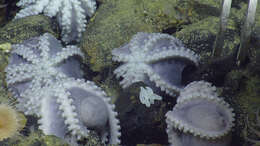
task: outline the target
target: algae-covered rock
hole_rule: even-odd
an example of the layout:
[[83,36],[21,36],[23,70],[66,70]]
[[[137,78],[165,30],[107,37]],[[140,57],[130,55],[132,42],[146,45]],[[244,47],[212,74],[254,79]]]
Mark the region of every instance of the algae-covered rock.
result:
[[[252,45],[256,47],[254,48],[260,48],[259,45],[260,47],[260,25],[256,27],[255,27],[252,33],[251,42]],[[260,15],[259,16],[260,18]]]
[[[248,66],[249,73],[250,72],[251,72],[255,74],[256,76],[260,77],[260,46],[256,45],[258,44],[252,44],[256,46],[251,46],[255,48],[251,48],[249,52],[249,58],[250,62]],[[258,40],[259,42],[258,43],[260,44],[260,33],[259,36],[259,40]]]
[[85,61],[90,67],[93,71],[100,71],[104,68],[110,66],[112,62],[111,50],[120,46],[126,43],[130,40],[132,36],[138,32],[163,32],[164,30],[171,29],[175,28],[182,24],[187,20],[186,13],[181,11],[178,4],[179,0],[107,0],[100,5],[92,19],[91,19],[83,36],[82,41],[80,45],[82,49],[86,55]]
[[6,5],[4,0],[0,0],[0,25],[4,22],[6,11]]
[[218,28],[219,22],[219,18],[217,17],[209,17],[199,21],[199,22],[184,26],[182,30],[175,33],[174,36],[179,39],[184,43],[187,48],[191,49],[200,54],[201,58],[205,59],[210,57],[213,46],[216,36]]
[[[200,54],[202,61],[210,58],[213,48],[216,36],[219,28],[220,15],[219,11],[221,10],[219,8],[215,7],[215,13],[209,13],[212,15],[205,16],[203,20],[201,17],[200,21],[195,21],[197,22],[187,25],[183,25],[181,30],[173,34],[178,38],[183,41],[183,42],[188,48],[192,49]],[[245,15],[244,15],[247,11],[248,4],[242,1],[236,1],[234,5],[232,2],[232,6],[228,20],[227,29],[225,32],[224,40],[224,44],[222,54],[222,56],[227,56],[234,52],[240,43],[240,38],[241,32],[245,19]],[[260,24],[260,9],[257,9],[256,15],[255,17],[256,21],[255,25],[256,29],[254,29],[252,33],[252,37],[255,41],[254,44],[258,42],[259,32],[258,28]],[[208,12],[199,12],[200,7],[199,9],[193,9],[199,13],[192,14],[194,15],[201,13],[202,15]],[[205,5],[203,4],[199,4],[207,1],[196,1],[194,6],[198,3],[197,5]],[[208,6],[214,6],[214,4],[212,4]]]
[[36,16],[31,16],[20,19],[15,20],[8,23],[4,26],[5,27],[0,28],[0,44],[7,43],[7,42],[10,43],[14,44],[15,43],[19,43],[32,37],[35,37],[47,32],[52,34],[57,37],[57,34],[54,32],[57,32],[58,28],[58,25],[50,18],[45,16],[39,15],[34,15]]
[[[245,128],[247,125],[247,117],[249,117],[249,122],[251,122],[255,119],[255,115],[257,110],[260,106],[260,78],[259,76],[255,76],[252,72],[248,72],[247,70],[243,69],[239,70],[234,70],[227,75],[224,88],[224,93],[223,91],[224,96],[228,97],[227,99],[233,108],[236,115],[236,119],[235,124],[233,135],[233,139],[237,140],[232,142],[237,144],[238,145],[242,145],[247,146],[248,144],[245,139],[244,136]],[[245,134],[249,136],[249,133]]]
[[120,122],[121,132],[121,145],[135,145],[141,143],[157,143],[165,145],[168,143],[167,138],[167,134],[165,130],[166,129],[165,116],[166,112],[172,109],[174,102],[174,98],[164,95],[163,96],[164,100],[156,100],[154,105],[153,103],[149,108],[142,104],[139,99],[140,87],[145,85],[142,83],[136,83],[132,85],[126,89],[122,89],[118,82],[113,75],[110,75],[100,86],[107,94],[110,97],[112,97],[112,101],[116,106],[116,111],[118,111],[118,117]]
[[[166,112],[170,110],[173,106],[172,104],[164,101],[157,101],[148,108],[143,104],[140,103],[139,97],[138,90],[140,86],[136,86],[128,91],[122,92],[121,91],[120,96],[116,102],[116,108],[119,112],[119,116],[121,129],[122,133],[121,137],[122,141],[122,145],[135,145],[141,143],[157,143],[165,145],[168,143],[166,129],[165,116]],[[162,98],[171,98],[165,96]],[[137,92],[136,95],[132,93]]]
[[15,101],[16,100],[12,97],[11,93],[4,89],[5,88],[0,87],[0,103],[10,104],[11,103]]
[[[213,48],[216,36],[218,32],[220,17],[210,16],[198,22],[189,25],[183,26],[183,29],[175,33],[174,36],[175,36],[179,39],[189,48],[200,54],[202,61],[207,59],[210,58]],[[230,19],[228,19],[228,23],[226,32],[225,33],[224,44],[223,49],[222,56],[226,56],[232,53],[237,46],[239,45],[240,41],[240,27],[238,27],[243,19],[241,17],[242,14],[245,13],[244,9],[240,9],[232,8],[231,10]],[[243,7],[245,6],[244,4]]]
[[5,85],[5,80],[4,82],[5,78],[4,70],[8,63],[8,59],[7,54],[2,51],[1,50],[0,48],[0,86],[2,89]]
[[33,132],[27,137],[28,136],[19,135],[15,137],[11,138],[0,143],[1,145],[2,146],[8,146],[12,145],[19,146],[69,146],[69,144],[68,144],[63,140],[54,136],[46,135],[41,134],[43,133],[37,132]]

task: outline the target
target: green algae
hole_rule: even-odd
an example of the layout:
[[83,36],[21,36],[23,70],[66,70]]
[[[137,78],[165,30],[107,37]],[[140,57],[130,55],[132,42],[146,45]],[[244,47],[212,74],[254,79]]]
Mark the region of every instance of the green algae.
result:
[[[227,85],[225,87],[227,91],[224,96],[227,97],[229,102],[234,109],[234,111],[236,115],[235,127],[233,128],[235,129],[234,133],[238,138],[239,136],[240,141],[244,139],[243,135],[244,133],[242,132],[249,132],[245,135],[249,135],[250,131],[244,131],[248,123],[246,122],[248,117],[250,123],[254,121],[255,117],[255,114],[257,110],[260,106],[260,77],[256,75],[255,76],[252,72],[248,72],[248,68],[246,69],[234,70],[227,75],[225,84]],[[245,141],[241,142],[246,145]]]
[[209,58],[211,53],[212,47],[214,43],[218,28],[218,24],[219,18],[215,17],[209,17],[199,21],[199,22],[184,26],[182,30],[175,33],[174,36],[179,39],[184,43],[187,48],[191,49],[200,54],[201,58],[205,59]]
[[[40,131],[36,131],[32,130],[29,135],[30,136],[25,136],[20,134],[6,140],[0,143],[1,146],[69,146],[70,144],[65,141],[65,140],[52,135],[45,135]],[[97,135],[97,134],[90,132],[84,145],[89,146],[103,146],[103,145]],[[79,144],[79,146],[81,145],[83,144]],[[73,142],[72,145],[74,144]]]
[[58,29],[58,25],[51,20],[51,18],[45,16],[39,15],[34,15],[36,16],[31,16],[20,19],[15,20],[8,23],[4,26],[5,27],[0,28],[0,44],[6,43],[10,43],[12,44],[16,43],[20,43],[23,41],[28,39],[32,37],[35,37],[47,32],[52,34],[57,37],[57,33],[55,33]]
[[11,92],[6,91],[4,88],[0,87],[0,103],[9,104],[11,104],[15,102],[16,101],[12,96],[10,93]]
[[1,145],[2,146],[13,146],[11,145],[20,146],[70,146],[65,141],[54,136],[48,136],[44,135],[39,132],[33,132],[27,137],[22,135],[18,135],[5,141],[0,143]]
[[[246,127],[251,126],[253,122],[254,124],[255,122],[257,110],[260,108],[260,78],[258,77],[250,77],[246,82],[246,87],[245,85],[244,91],[238,94],[239,102],[244,113],[245,113],[243,119],[245,121],[241,121],[239,118],[238,120],[240,120],[240,122],[244,122],[243,124],[245,128]],[[254,137],[256,140],[260,138],[259,136],[254,135],[252,129],[247,129],[247,130],[244,128],[243,131],[244,129],[243,133],[244,131],[248,137]],[[247,145],[247,142],[245,142],[245,146]],[[248,121],[247,119],[248,116]],[[254,129],[257,130],[259,129]],[[259,116],[258,114],[257,116]],[[242,134],[241,136],[243,136]],[[244,136],[243,138],[245,138]]]
[[0,26],[3,24],[6,18],[6,6],[8,5],[5,4],[5,0],[0,0]]
[[6,87],[5,78],[5,74],[4,70],[8,63],[8,55],[2,51],[0,49],[0,86],[1,88]]
[[[210,3],[204,3],[208,1],[199,1],[192,5],[195,7],[201,5],[206,5],[209,7],[206,9],[211,9],[215,11],[215,13],[209,13],[210,15],[207,16],[202,14],[209,14],[203,11],[202,8],[194,9],[198,13],[193,13],[193,16],[200,21],[194,21],[194,23],[187,25],[183,25],[181,30],[173,35],[182,40],[185,45],[189,48],[195,51],[201,55],[202,60],[206,60],[211,57],[211,54],[218,29],[219,25],[219,21],[220,9],[216,6],[217,4],[216,2]],[[227,28],[225,35],[223,50],[221,56],[226,56],[234,52],[234,51],[240,43],[240,36],[241,28],[243,25],[245,18],[244,14],[247,12],[247,3],[236,1],[236,7],[232,7],[228,21]],[[260,21],[259,23],[260,10],[257,10],[256,18],[256,22],[255,26],[259,28]],[[201,15],[196,17],[197,14],[201,14]],[[257,34],[252,33],[256,36]]]
[[188,9],[190,14],[187,16],[189,16],[188,20],[189,18],[190,23],[196,23],[208,17],[213,16],[218,17],[220,14],[220,5],[221,5],[220,1],[204,0],[197,1],[195,0],[179,0],[179,1],[178,5],[183,8],[186,9]]
[[[187,47],[191,49],[200,54],[202,60],[206,60],[211,57],[211,54],[215,40],[218,31],[219,23],[219,17],[212,15],[197,22],[192,24],[183,26],[183,29],[175,33],[174,36],[181,40],[186,46]],[[243,9],[239,9],[233,8],[231,10],[230,18],[228,21],[227,29],[225,33],[225,36],[223,49],[222,56],[226,56],[234,51],[234,48],[239,45],[240,41],[239,31],[240,33],[240,29],[238,26],[242,20],[241,21],[239,16],[244,13]]]

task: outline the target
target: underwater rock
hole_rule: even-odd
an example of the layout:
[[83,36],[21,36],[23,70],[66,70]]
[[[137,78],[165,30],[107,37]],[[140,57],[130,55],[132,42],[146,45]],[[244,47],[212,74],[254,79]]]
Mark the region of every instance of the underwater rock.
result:
[[0,28],[0,44],[7,43],[7,42],[10,43],[14,44],[16,43],[20,43],[32,37],[35,37],[43,34],[44,33],[49,33],[57,37],[58,27],[57,23],[56,23],[50,18],[45,16],[39,15],[35,16],[30,16],[23,19],[15,20],[8,23],[3,27]]
[[71,1],[65,0],[61,1],[43,0],[20,0],[17,4],[17,6],[22,7],[22,10],[21,10],[16,14],[15,19],[23,18],[24,17],[33,15],[37,15],[41,13],[42,13],[47,16],[56,18],[62,30],[62,40],[67,43],[71,42],[72,41],[79,41],[82,32],[85,31],[86,23],[87,22],[86,17],[88,17],[92,16],[96,9],[96,4],[95,0],[75,0]]
[[174,36],[180,40],[181,40],[185,47],[189,48],[199,54],[200,54],[201,58],[203,62],[209,58],[210,58],[211,52],[213,48],[214,43],[217,32],[218,20],[220,19],[216,17],[208,17],[196,23],[194,23],[189,25],[183,26],[183,29],[175,33]]
[[0,25],[1,27],[2,23],[3,25],[6,20],[6,16],[7,8],[6,9],[7,5],[5,2],[6,1],[0,0]]
[[139,102],[138,95],[134,95],[130,92],[126,92],[125,94],[121,94],[121,95],[126,95],[121,97],[125,97],[123,98],[118,99],[116,103],[116,109],[118,109],[119,113],[120,124],[122,133],[121,140],[122,138],[122,145],[135,145],[141,143],[159,143],[163,145],[167,145],[167,133],[165,132],[166,126],[165,122],[165,118],[164,116],[167,111],[171,109],[167,103],[161,101],[157,102],[154,104],[149,108],[148,108],[144,105],[143,105]]
[[185,146],[189,145],[196,146],[206,146],[210,145],[215,146],[229,146],[230,142],[226,137],[231,130],[234,120],[234,113],[232,113],[233,109],[220,97],[216,93],[216,88],[209,83],[202,81],[196,81],[189,84],[181,91],[180,95],[177,100],[177,104],[174,106],[173,110],[166,113],[167,132],[168,134],[169,143],[174,146]]
[[[259,145],[260,143],[260,139],[259,141],[260,135],[260,133],[258,128],[260,127],[260,119],[259,110],[260,112],[259,106],[258,109],[256,109],[255,117],[255,121],[251,122],[249,122],[249,118],[248,116],[245,124],[245,127],[243,132],[243,136],[246,141],[253,144],[255,146]],[[251,133],[255,136],[254,137],[249,134],[250,133]]]
[[244,135],[250,135],[250,137],[253,136],[252,133],[247,133],[251,131],[244,131],[244,130],[248,123],[247,120],[247,116],[248,118],[249,123],[254,123],[255,116],[256,112],[260,105],[260,99],[259,101],[260,93],[260,78],[258,74],[256,74],[247,68],[242,68],[244,69],[235,70],[229,73],[226,78],[225,80],[225,84],[223,92],[223,96],[227,96],[231,97],[228,100],[230,104],[234,107],[234,111],[236,115],[236,121],[234,130],[233,135],[234,138],[238,140],[234,141],[234,145],[240,145],[247,146],[248,144],[245,139]]
[[260,46],[260,23],[259,26],[254,29],[252,33],[251,40],[251,42],[255,47],[256,48]]
[[185,67],[190,66],[198,66],[199,57],[192,51],[184,47],[182,43],[177,39],[171,36],[166,34],[156,33],[146,33],[140,32],[133,36],[133,37],[129,43],[119,48],[114,49],[112,52],[113,58],[114,61],[123,62],[114,72],[118,78],[123,76],[123,80],[119,82],[123,88],[129,87],[132,84],[138,82],[143,82],[150,86],[154,89],[158,87],[161,90],[165,92],[170,95],[176,95],[180,90],[183,86],[182,81],[182,74]]
[[7,104],[11,102],[9,101],[13,102],[13,98],[10,93],[11,92],[9,92],[6,90],[4,89],[6,88],[0,87],[0,103],[6,103]]
[[[211,16],[200,21],[189,25],[183,26],[183,29],[179,31],[174,34],[175,37],[181,40],[186,47],[191,49],[197,53],[200,54],[202,63],[207,62],[209,58],[210,59],[218,29],[219,23],[219,18],[217,17]],[[225,33],[225,37],[224,49],[223,53],[226,56],[231,54],[239,43],[240,42],[240,38],[238,33],[236,29],[234,20],[229,20],[230,22],[228,27]]]
[[[127,89],[128,90],[123,90],[121,86],[119,85],[117,80],[111,71],[111,75],[103,82],[99,84],[105,92],[106,92],[108,96],[112,97],[111,102],[115,104],[118,112],[118,117],[120,122],[121,132],[121,145],[125,146],[132,145],[147,143],[156,143],[164,145],[167,145],[167,134],[165,131],[166,127],[165,118],[164,114],[172,108],[174,103],[175,98],[166,98],[166,101],[163,100],[157,101],[148,108],[144,105],[140,103],[139,97],[140,87],[144,84],[140,83],[135,84]],[[162,96],[164,97],[170,97],[168,96]]]
[[39,131],[31,131],[29,135],[28,136],[20,135],[14,137],[5,141],[1,142],[0,143],[1,146],[8,146],[12,145],[19,146],[34,146],[38,145],[51,146],[70,146],[66,141],[55,136],[51,135],[45,135],[43,134]]
[[2,88],[6,85],[5,80],[5,76],[4,72],[6,65],[7,67],[8,61],[8,55],[7,57],[6,53],[4,53],[0,48],[0,88]]

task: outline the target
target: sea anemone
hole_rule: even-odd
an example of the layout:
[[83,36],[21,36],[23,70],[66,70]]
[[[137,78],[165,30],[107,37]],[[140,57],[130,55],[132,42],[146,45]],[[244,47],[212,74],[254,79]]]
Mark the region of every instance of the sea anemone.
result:
[[117,78],[121,77],[124,79],[120,83],[124,89],[125,88],[137,82],[143,82],[154,90],[158,88],[163,91],[170,95],[177,95],[183,86],[182,81],[182,74],[186,66],[190,66],[194,67],[198,66],[199,60],[199,56],[195,54],[192,50],[185,48],[181,41],[174,37],[170,35],[161,33],[150,33],[140,32],[133,36],[133,37],[129,43],[117,48],[112,51],[113,60],[119,62],[124,62],[114,72]]
[[6,81],[9,89],[17,98],[18,104],[16,104],[16,108],[20,111],[24,112],[25,115],[35,115],[39,118],[38,122],[40,131],[41,129],[44,134],[57,136],[66,140],[70,143],[74,143],[81,138],[86,138],[89,136],[90,130],[96,130],[98,134],[100,134],[102,141],[112,144],[120,144],[120,129],[119,122],[116,117],[117,113],[114,111],[115,107],[103,91],[93,83],[89,81],[85,82],[82,78],[83,74],[80,68],[80,57],[84,57],[80,49],[75,46],[68,46],[64,49],[61,43],[53,35],[46,33],[41,36],[29,39],[20,44],[13,44],[9,63],[5,70],[6,72]]
[[18,131],[22,129],[25,125],[23,121],[22,115],[18,113],[15,109],[10,106],[6,104],[0,104],[0,141],[1,141],[7,138],[11,137],[17,133],[18,133]]
[[202,81],[194,81],[186,86],[181,92],[176,104],[172,111],[167,112],[166,116],[167,130],[169,141],[170,144],[176,146],[185,146],[189,145],[196,146],[225,146],[229,145],[230,141],[230,136],[229,134],[233,125],[234,120],[234,116],[233,109],[222,98],[218,96],[216,92],[216,88],[209,83]]

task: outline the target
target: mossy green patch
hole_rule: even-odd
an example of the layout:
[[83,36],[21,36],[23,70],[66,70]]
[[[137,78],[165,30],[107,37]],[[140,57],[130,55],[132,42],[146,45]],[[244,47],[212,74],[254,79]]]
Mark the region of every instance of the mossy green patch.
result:
[[204,19],[196,23],[192,23],[194,24],[184,26],[182,30],[178,32],[175,33],[175,37],[176,37],[182,41],[185,45],[186,47],[191,49],[200,54],[202,60],[209,58],[215,39],[215,37],[217,33],[218,28],[218,24],[219,18],[215,17],[212,16]]
[[2,87],[2,88],[6,86],[5,81],[5,74],[4,70],[8,63],[8,55],[4,52],[0,50],[0,87]]
[[58,25],[48,17],[40,15],[35,15],[37,16],[31,16],[20,19],[15,20],[8,23],[4,26],[5,27],[0,28],[0,44],[6,43],[10,43],[12,44],[16,43],[20,43],[23,41],[28,39],[32,37],[35,37],[47,32],[52,34],[57,37],[57,33],[54,32],[58,30]]
[[0,87],[0,103],[9,104],[11,104],[15,102],[17,100],[11,96],[11,93],[4,89],[5,88]]
[[[231,105],[234,109],[235,115],[236,113],[235,130],[234,135],[242,139],[244,138],[243,132],[248,132],[250,133],[250,129],[249,131],[245,131],[245,127],[249,124],[250,123],[254,123],[255,119],[255,115],[257,110],[260,106],[260,77],[255,75],[251,72],[246,71],[248,70],[244,70],[240,69],[242,70],[235,70],[229,73],[226,79],[226,84],[229,86],[225,87],[227,89],[225,97],[228,97],[229,102],[230,101]],[[248,124],[247,120],[248,116],[249,122]],[[246,133],[245,135],[251,135],[247,133]]]
[[250,77],[246,82],[245,87],[238,95],[240,101],[243,108],[247,110],[247,113],[251,116],[255,116],[250,114],[255,114],[256,110],[260,107],[260,78],[258,77]]
[[[220,12],[216,2],[211,3],[207,3],[207,1],[195,1],[193,6],[197,5],[197,6],[201,5],[210,9],[215,10],[215,13],[207,13],[202,11],[204,10],[198,11],[196,8],[197,13],[192,14],[197,19],[201,21],[195,21],[191,24],[182,26],[183,28],[174,35],[182,41],[188,48],[192,49],[198,53],[200,53],[202,60],[207,60],[211,55],[213,48],[216,36],[219,29],[219,25],[220,17],[219,19]],[[239,7],[232,7],[231,10],[230,15],[228,19],[227,29],[225,33],[224,39],[224,43],[223,47],[222,56],[226,56],[234,51],[240,43],[240,34],[242,25],[244,21],[244,15],[247,10],[247,4],[243,2],[239,2]],[[195,16],[200,13],[205,15],[199,19],[199,16]],[[203,9],[202,7],[197,9]],[[210,14],[207,16],[204,14]],[[219,6],[220,8],[220,3]]]
[[39,132],[33,132],[28,136],[30,137],[21,136],[23,135],[18,135],[5,141],[1,143],[1,146],[8,146],[12,145],[19,146],[69,146],[69,144],[68,144],[63,140],[54,136],[50,136],[44,135]]

